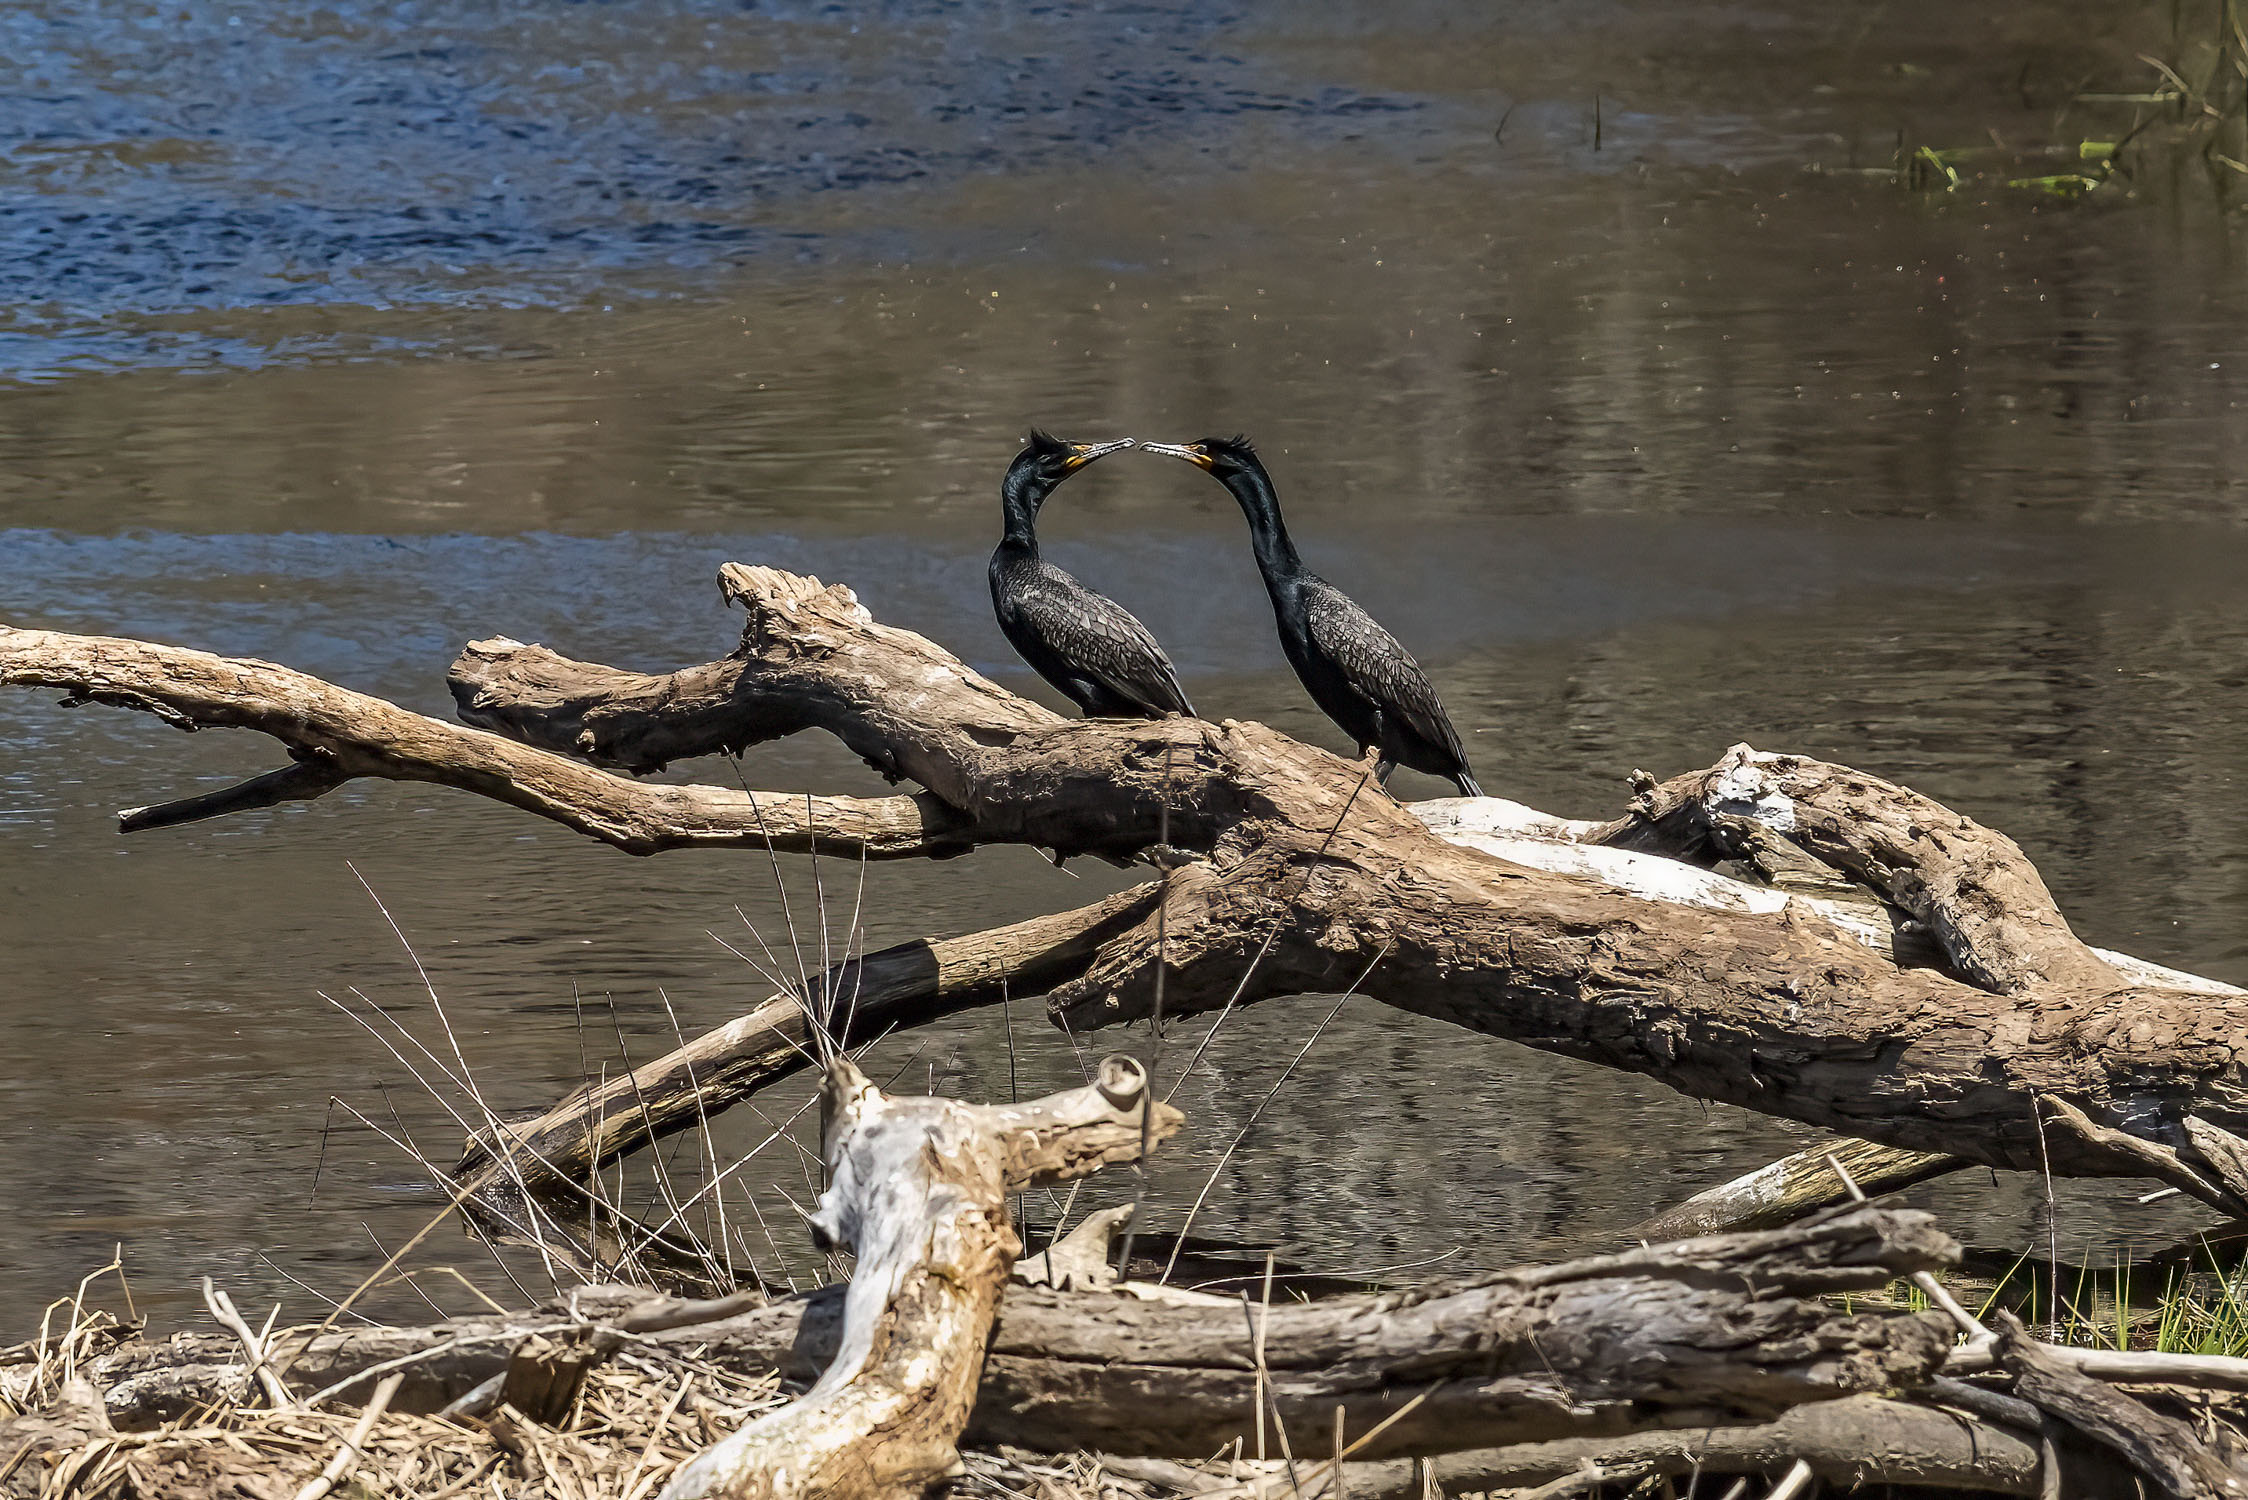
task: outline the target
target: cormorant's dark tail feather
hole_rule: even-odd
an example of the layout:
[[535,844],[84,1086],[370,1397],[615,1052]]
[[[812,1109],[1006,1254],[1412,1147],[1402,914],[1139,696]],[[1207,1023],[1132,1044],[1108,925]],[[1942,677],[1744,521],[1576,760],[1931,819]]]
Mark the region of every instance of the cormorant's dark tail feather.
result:
[[1453,777],[1463,796],[1479,797],[1484,795],[1475,781],[1470,775],[1463,771]]

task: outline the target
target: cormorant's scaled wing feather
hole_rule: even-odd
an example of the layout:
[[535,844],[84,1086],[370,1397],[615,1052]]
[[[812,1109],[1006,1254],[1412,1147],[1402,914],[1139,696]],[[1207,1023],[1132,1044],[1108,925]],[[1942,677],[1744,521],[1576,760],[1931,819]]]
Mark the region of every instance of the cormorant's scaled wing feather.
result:
[[1139,704],[1157,716],[1168,711],[1195,716],[1171,662],[1148,628],[1121,606],[1049,564],[1022,586],[1016,604],[1032,627],[1070,664],[1120,697]]
[[1427,677],[1411,654],[1357,603],[1323,580],[1315,580],[1306,588],[1306,622],[1316,646],[1345,673],[1361,693],[1427,743],[1444,748],[1458,765],[1466,767],[1466,751]]

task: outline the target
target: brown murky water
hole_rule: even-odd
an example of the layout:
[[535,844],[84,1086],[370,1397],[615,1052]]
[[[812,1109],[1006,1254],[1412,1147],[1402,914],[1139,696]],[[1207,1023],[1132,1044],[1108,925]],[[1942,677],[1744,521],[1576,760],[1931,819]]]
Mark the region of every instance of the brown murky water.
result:
[[[2167,46],[2168,10],[1768,7],[1634,5],[735,8],[725,4],[208,8],[29,4],[0,23],[0,619],[255,653],[441,713],[443,667],[464,639],[498,632],[645,669],[717,655],[732,634],[710,580],[728,557],[817,571],[1025,691],[983,594],[998,471],[1031,421],[1081,436],[1250,430],[1272,456],[1301,544],[1430,664],[1488,789],[1563,813],[1612,812],[1628,771],[1701,765],[1735,739],[1832,756],[1902,779],[2019,837],[2091,940],[2248,982],[2248,486],[2240,466],[2248,379],[2238,212],[2196,168],[2147,172],[2072,203],[1991,186],[1918,194],[1846,171],[1911,141],[2071,141],[2129,125],[2068,95],[2144,84],[2133,51]],[[361,878],[411,938],[489,1103],[521,1108],[748,1006],[766,991],[714,938],[817,945],[813,871],[715,853],[635,861],[464,795],[364,783],[308,805],[119,840],[113,812],[270,768],[263,743],[0,696],[0,1260],[11,1327],[124,1243],[144,1301],[174,1320],[206,1270],[302,1313],[354,1284],[445,1201],[404,1152],[326,1107],[332,1094],[447,1159],[461,1127],[337,1002],[394,1016],[451,1060],[419,980]],[[1319,1268],[1495,1263],[1588,1248],[1655,1207],[1804,1140],[1795,1128],[1351,1001],[1222,1175],[1197,1228],[1272,1242]],[[1336,742],[1282,665],[1231,502],[1182,467],[1124,456],[1076,479],[1046,515],[1050,550],[1151,622],[1205,709]],[[941,867],[821,868],[834,945],[856,906],[873,945],[1079,903],[1122,877],[996,849]],[[1173,1223],[1327,1002],[1305,998],[1238,1017],[1180,1096],[1193,1125],[1156,1171],[1153,1219]],[[1978,1242],[2060,1238],[2064,1255],[2168,1238],[2193,1217],[2109,1187],[1983,1178],[1929,1193]],[[1058,1086],[1078,1063],[1030,1004],[978,1016],[883,1043],[876,1070],[971,1097]],[[759,749],[741,771],[757,787],[860,790],[871,778],[829,743]],[[800,1156],[773,1148],[741,1178],[767,1211],[807,1192]],[[495,1289],[501,1272],[454,1239],[433,1253]],[[744,1113],[720,1131],[739,1150],[766,1130]]]

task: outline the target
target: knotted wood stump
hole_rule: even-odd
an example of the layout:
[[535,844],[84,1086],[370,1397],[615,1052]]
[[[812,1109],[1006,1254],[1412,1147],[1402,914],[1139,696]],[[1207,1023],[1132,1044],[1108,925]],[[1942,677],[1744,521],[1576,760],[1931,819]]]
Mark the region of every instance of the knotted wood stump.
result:
[[1094,1084],[1023,1105],[975,1106],[939,1097],[891,1096],[871,1083],[839,1052],[824,1065],[823,1155],[831,1180],[810,1223],[817,1245],[849,1247],[857,1262],[844,1296],[840,1341],[828,1366],[804,1398],[736,1432],[684,1464],[664,1491],[666,1500],[724,1496],[737,1500],[899,1500],[920,1495],[956,1468],[958,1441],[974,1407],[994,1316],[1020,1246],[1008,1218],[1006,1195],[1083,1176],[1110,1162],[1128,1160],[1178,1128],[1180,1113],[1149,1095],[1145,1071],[1128,1058],[1108,1058]]

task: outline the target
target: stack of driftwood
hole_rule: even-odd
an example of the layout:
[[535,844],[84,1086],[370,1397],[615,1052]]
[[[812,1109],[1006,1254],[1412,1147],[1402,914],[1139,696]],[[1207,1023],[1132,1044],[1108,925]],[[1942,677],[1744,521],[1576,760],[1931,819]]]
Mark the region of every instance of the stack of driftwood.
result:
[[[1356,765],[1252,723],[1066,721],[985,681],[924,637],[876,623],[841,586],[731,565],[722,583],[750,620],[731,656],[661,677],[620,672],[506,640],[472,644],[451,674],[464,729],[271,665],[133,641],[0,628],[0,680],[153,712],[182,727],[250,727],[284,742],[292,764],[232,789],[124,814],[128,832],[321,794],[359,775],[440,782],[508,802],[639,854],[708,843],[911,859],[1005,841],[1153,866],[1155,879],[1077,910],[858,957],[665,1057],[472,1140],[456,1174],[458,1207],[535,1236],[599,1281],[600,1248],[571,1240],[567,1196],[602,1166],[806,1066],[821,1069],[829,1182],[812,1233],[857,1255],[850,1283],[804,1296],[683,1302],[593,1284],[556,1306],[420,1328],[294,1330],[115,1344],[84,1318],[10,1367],[3,1485],[60,1493],[151,1491],[161,1463],[232,1464],[280,1432],[306,1489],[374,1480],[423,1494],[540,1485],[549,1493],[908,1495],[948,1484],[1021,1495],[1066,1486],[1301,1495],[1726,1493],[1740,1474],[1774,1495],[1867,1484],[2006,1494],[2248,1494],[2228,1415],[2248,1361],[2068,1348],[1968,1312],[1935,1279],[1959,1251],[1925,1216],[1860,1200],[1961,1164],[2154,1178],[2230,1217],[2248,1216],[2248,993],[2080,943],[2013,842],[1905,789],[1847,768],[1736,747],[1708,770],[1639,786],[1623,817],[1576,823],[1489,798],[1401,806]],[[1105,1217],[1022,1264],[1006,1196],[1137,1156],[1180,1123],[1121,1057],[1085,1088],[1019,1107],[889,1096],[858,1074],[846,1049],[885,1030],[1032,992],[1077,1030],[1350,985],[1381,1000],[1851,1137],[1681,1206],[1623,1253],[1415,1289],[1298,1302],[1244,1302],[1115,1280]],[[869,800],[643,783],[621,774],[819,727],[916,792]],[[402,1421],[440,1450],[490,1458],[408,1479],[376,1459]],[[628,1459],[618,1381],[675,1390]],[[1906,1281],[1928,1306],[1859,1299]]]

